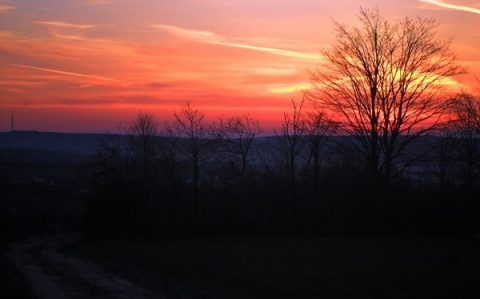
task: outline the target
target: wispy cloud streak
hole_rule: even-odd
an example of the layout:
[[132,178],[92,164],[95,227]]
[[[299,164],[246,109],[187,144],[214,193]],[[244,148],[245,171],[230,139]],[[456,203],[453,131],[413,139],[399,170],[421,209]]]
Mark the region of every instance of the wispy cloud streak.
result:
[[430,3],[431,4],[444,8],[452,9],[457,10],[464,11],[477,14],[480,14],[480,9],[478,9],[466,6],[452,4],[441,2],[443,1],[429,0],[420,0],[420,2]]
[[0,13],[3,12],[14,9],[17,7],[6,5],[4,5],[0,4]]
[[12,80],[4,81],[0,80],[0,85],[5,86],[9,85],[16,86],[30,86],[28,87],[35,86],[41,86],[46,84],[42,82],[21,81],[16,81]]
[[86,29],[96,27],[96,25],[84,24],[76,24],[60,21],[38,21],[35,23],[39,24],[52,26],[66,28]]
[[276,48],[257,46],[247,44],[228,41],[225,37],[222,36],[209,31],[204,31],[187,29],[175,26],[160,24],[155,24],[151,26],[153,27],[162,30],[171,34],[182,38],[189,39],[204,43],[211,44],[226,46],[245,49],[269,53],[272,54],[290,57],[302,58],[309,59],[314,59],[316,60],[320,58],[319,55],[294,51],[285,50]]
[[101,5],[108,4],[112,2],[111,0],[88,0],[87,3],[87,4],[96,5]]
[[46,72],[59,74],[71,76],[87,78],[105,81],[120,82],[120,80],[110,78],[102,76],[84,74],[64,71],[46,68],[43,68],[25,65],[17,64],[11,64],[11,65],[23,68],[27,68]]

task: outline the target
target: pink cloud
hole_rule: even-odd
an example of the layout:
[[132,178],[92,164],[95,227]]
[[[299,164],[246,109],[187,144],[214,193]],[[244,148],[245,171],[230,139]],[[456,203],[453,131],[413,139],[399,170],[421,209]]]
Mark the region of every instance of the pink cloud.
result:
[[0,4],[0,13],[9,11],[10,10],[17,8],[14,6]]

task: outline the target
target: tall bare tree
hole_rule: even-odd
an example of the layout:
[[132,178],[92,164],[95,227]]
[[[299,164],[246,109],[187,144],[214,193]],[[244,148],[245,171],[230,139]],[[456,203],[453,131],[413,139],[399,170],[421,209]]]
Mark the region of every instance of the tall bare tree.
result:
[[187,100],[183,106],[181,107],[179,112],[174,112],[175,119],[173,123],[165,127],[168,135],[176,139],[177,143],[177,147],[188,160],[191,165],[194,187],[194,205],[195,221],[198,221],[198,207],[199,189],[200,177],[201,179],[200,165],[205,156],[208,145],[207,141],[209,129],[205,120],[205,116],[203,112],[197,108],[193,106],[191,101]]
[[438,131],[439,133],[437,137],[434,142],[433,146],[437,149],[435,151],[434,162],[430,164],[433,165],[433,170],[435,174],[438,178],[439,185],[442,190],[446,187],[451,186],[456,182],[455,177],[456,151],[457,143],[455,139],[455,134],[454,127],[452,121],[445,121],[442,127],[440,127]]
[[212,128],[212,136],[216,139],[223,151],[224,151],[230,155],[232,160],[230,164],[233,171],[240,179],[242,187],[244,185],[248,163],[248,157],[255,137],[262,132],[262,130],[257,120],[253,119],[249,114],[239,116],[235,116],[227,118],[222,118],[217,122],[213,123]]
[[[116,134],[106,134],[100,144],[96,157],[96,170],[92,177],[92,192],[94,200],[90,203],[89,212],[95,221],[99,221],[106,230],[113,229],[115,230],[132,229],[138,228],[137,223],[140,218],[145,219],[149,216],[144,213],[151,210],[147,196],[150,195],[151,179],[145,172],[142,154],[148,152],[141,149],[141,143],[133,136],[141,131],[135,130],[136,134],[132,130],[133,127],[137,128],[137,120],[144,118],[139,114],[129,127],[124,128],[120,125]],[[152,165],[147,165],[148,169],[151,169]],[[137,192],[141,192],[140,196]]]
[[125,187],[130,176],[133,151],[131,141],[123,137],[124,130],[121,125],[119,125],[117,134],[113,134],[109,132],[103,136],[96,154],[96,164],[99,169],[94,178],[99,178],[97,183],[102,184],[107,183],[105,178],[109,177],[108,182],[113,178],[118,182],[118,188],[122,188]]
[[305,140],[308,153],[306,168],[307,175],[311,175],[312,180],[315,186],[318,182],[323,158],[323,153],[324,147],[329,137],[337,132],[338,124],[326,113],[322,110],[318,109],[314,109],[313,111],[309,111],[305,119]]
[[458,141],[456,148],[459,164],[460,176],[464,182],[469,192],[472,192],[474,185],[478,179],[480,174],[480,100],[476,98],[471,94],[465,93],[461,93],[454,98],[451,102],[452,114],[453,119],[450,122],[450,130]]
[[306,131],[304,112],[305,102],[305,98],[301,99],[300,103],[296,103],[293,99],[291,100],[293,111],[290,113],[285,112],[282,124],[280,131],[275,132],[277,142],[276,146],[282,157],[286,167],[288,180],[289,180],[293,202],[293,220],[294,228],[296,228],[297,220],[298,193],[297,190],[297,171],[298,161],[301,156],[305,143],[304,135]]
[[367,167],[375,178],[383,177],[389,183],[394,173],[393,168],[395,160],[412,141],[435,127],[444,108],[441,92],[447,79],[465,70],[456,64],[456,55],[450,50],[451,40],[443,40],[437,36],[437,22],[432,19],[416,18],[407,18],[396,21],[390,21],[383,18],[376,9],[370,10],[361,9],[359,16],[360,27],[351,27],[334,21],[334,33],[337,39],[333,46],[322,51],[322,62],[320,67],[310,73],[311,82],[315,85],[315,89],[307,93],[308,97],[332,112],[338,117],[346,133],[356,137],[359,150],[365,155]]
[[159,146],[158,123],[152,114],[144,113],[139,113],[131,123],[126,132],[128,134],[134,157],[137,161],[135,163],[139,171],[138,176],[144,187],[145,197],[147,201],[148,208],[151,208],[152,200],[152,190],[157,182],[158,170]]
[[124,132],[123,128],[119,125],[117,134],[108,133],[103,136],[96,154],[96,164],[97,170],[93,176],[92,180],[94,185],[111,185],[113,190],[114,189],[124,195],[128,192],[125,189],[131,176],[131,172],[133,151],[131,142],[122,135]]

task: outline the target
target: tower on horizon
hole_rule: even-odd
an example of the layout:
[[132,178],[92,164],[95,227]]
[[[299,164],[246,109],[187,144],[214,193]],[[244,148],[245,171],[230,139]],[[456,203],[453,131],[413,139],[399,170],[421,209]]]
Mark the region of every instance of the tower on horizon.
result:
[[14,118],[14,113],[12,110],[11,117],[11,132],[14,132],[15,131]]

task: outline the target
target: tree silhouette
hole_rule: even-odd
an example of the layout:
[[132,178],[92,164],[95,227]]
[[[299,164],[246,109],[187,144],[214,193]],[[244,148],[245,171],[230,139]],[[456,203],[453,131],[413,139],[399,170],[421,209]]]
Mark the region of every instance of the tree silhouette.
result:
[[434,143],[434,147],[436,148],[434,162],[432,166],[434,173],[438,177],[440,189],[445,189],[445,187],[454,185],[456,182],[455,168],[456,160],[456,151],[457,143],[455,139],[456,134],[452,121],[446,121],[439,129],[438,139],[436,139]]
[[139,113],[133,121],[131,122],[127,132],[132,149],[133,156],[136,161],[134,164],[138,170],[137,176],[143,186],[142,190],[145,194],[145,199],[147,202],[146,208],[152,209],[153,193],[152,189],[157,185],[159,166],[159,148],[158,123],[153,115],[145,113]]
[[375,180],[382,177],[387,184],[396,173],[394,169],[394,161],[414,140],[435,128],[444,109],[441,92],[451,76],[464,72],[455,62],[457,57],[450,49],[451,40],[443,40],[437,37],[436,30],[438,24],[433,19],[407,18],[392,22],[384,19],[376,9],[370,10],[361,9],[358,18],[362,27],[351,27],[334,21],[335,44],[330,48],[323,50],[321,67],[310,73],[311,82],[315,85],[315,89],[307,93],[308,97],[337,116],[345,133],[357,137],[356,148],[364,154],[367,168]]
[[241,185],[243,186],[247,177],[246,174],[248,163],[248,157],[252,147],[253,142],[256,136],[263,132],[258,122],[248,114],[239,116],[235,116],[228,118],[220,118],[219,121],[212,124],[212,135],[220,146],[222,151],[228,153],[231,157],[230,165],[232,170],[240,179]]
[[461,93],[450,101],[453,117],[453,119],[449,122],[450,130],[458,142],[456,148],[457,155],[459,163],[459,174],[465,184],[468,191],[471,192],[480,175],[480,101],[471,94],[465,93]]
[[108,133],[102,137],[95,158],[95,167],[94,172],[91,177],[91,186],[93,195],[89,203],[89,210],[92,223],[100,224],[105,229],[115,229],[128,226],[127,222],[132,220],[131,211],[136,210],[137,206],[132,199],[131,181],[132,174],[133,148],[130,140],[123,135],[124,129],[119,125],[119,134]]
[[304,114],[305,98],[302,99],[298,105],[293,99],[291,101],[293,110],[291,114],[285,112],[281,128],[280,130],[275,132],[277,141],[276,146],[283,160],[290,186],[293,203],[292,212],[293,210],[293,224],[295,229],[297,222],[298,197],[297,186],[297,168],[298,159],[301,157],[305,144],[304,134],[306,133],[306,128]]
[[187,158],[191,166],[194,188],[194,208],[195,222],[198,222],[198,214],[199,186],[201,174],[200,169],[201,163],[203,162],[209,146],[208,137],[209,128],[205,120],[204,113],[192,105],[191,101],[187,100],[181,108],[179,112],[174,112],[175,119],[173,123],[166,126],[167,136],[173,137],[177,142],[176,148]]
[[306,174],[310,176],[315,188],[319,180],[321,166],[323,159],[323,154],[324,147],[330,136],[337,133],[338,125],[329,115],[322,110],[315,109],[312,111],[308,111],[305,120],[305,140],[308,151],[306,170]]

